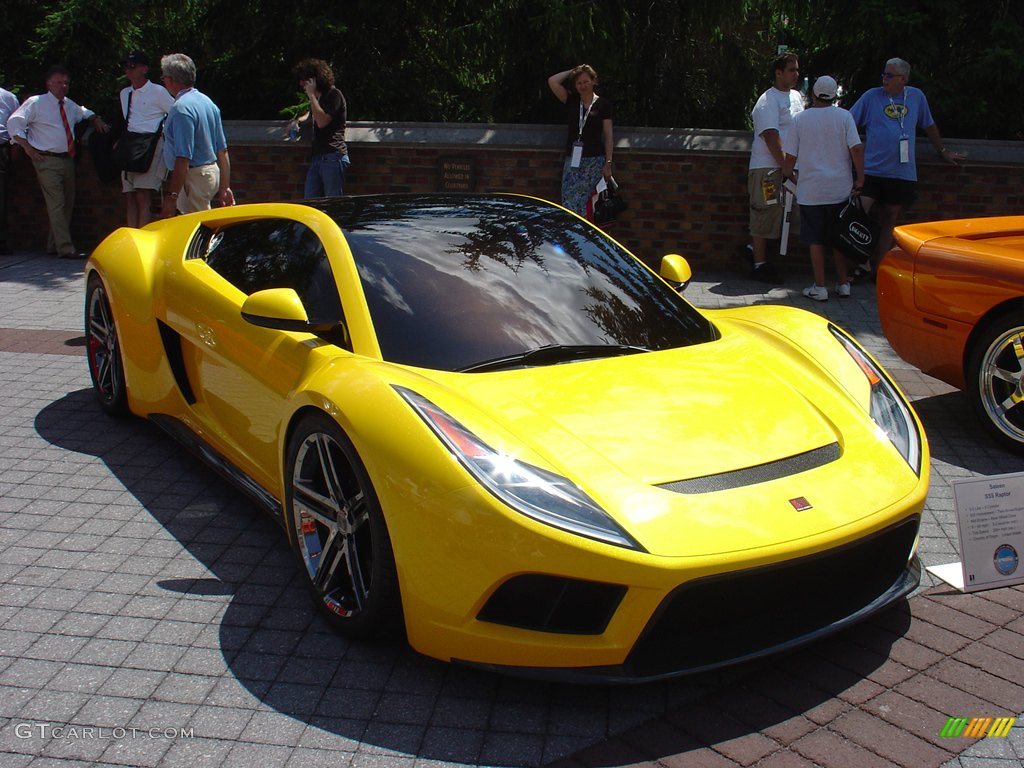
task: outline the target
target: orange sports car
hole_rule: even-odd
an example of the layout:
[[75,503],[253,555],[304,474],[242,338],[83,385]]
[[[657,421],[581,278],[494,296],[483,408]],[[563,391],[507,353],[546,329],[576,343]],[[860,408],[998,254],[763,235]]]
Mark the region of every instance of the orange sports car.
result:
[[882,261],[877,278],[879,312],[884,333],[897,354],[926,373],[967,392],[974,408],[1001,443],[1024,453],[1024,215],[919,223],[895,228],[895,246]]

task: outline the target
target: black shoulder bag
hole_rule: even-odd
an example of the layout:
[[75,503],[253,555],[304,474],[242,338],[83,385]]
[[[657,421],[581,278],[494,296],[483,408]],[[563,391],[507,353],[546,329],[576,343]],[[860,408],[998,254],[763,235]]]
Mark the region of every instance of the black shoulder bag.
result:
[[[132,172],[146,172],[152,163],[158,141],[161,135],[165,117],[155,133],[142,133],[125,130],[115,145],[113,153],[113,160],[116,167],[123,171]],[[131,101],[133,93],[129,93],[125,124],[130,120]]]

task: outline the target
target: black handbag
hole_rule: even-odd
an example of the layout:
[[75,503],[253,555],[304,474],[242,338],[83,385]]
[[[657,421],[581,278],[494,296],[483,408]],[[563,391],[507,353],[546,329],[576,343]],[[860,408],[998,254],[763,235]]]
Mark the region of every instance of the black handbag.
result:
[[[113,150],[113,164],[122,171],[133,172],[147,172],[152,163],[158,141],[162,133],[163,119],[156,132],[150,133],[133,132],[126,130],[122,133]],[[130,116],[132,94],[129,94],[128,105],[125,121],[126,126]]]
[[833,232],[833,245],[850,258],[860,263],[871,260],[880,234],[879,224],[872,219],[864,209],[859,197],[853,196],[841,210],[835,222]]
[[134,172],[144,172],[148,170],[152,162],[161,132],[149,133],[142,133],[125,131],[118,140],[113,152],[113,159],[116,167],[123,171]]
[[593,222],[600,225],[610,223],[617,219],[618,215],[628,208],[628,204],[621,196],[618,185],[611,176],[607,182],[607,187],[599,196],[593,207]]

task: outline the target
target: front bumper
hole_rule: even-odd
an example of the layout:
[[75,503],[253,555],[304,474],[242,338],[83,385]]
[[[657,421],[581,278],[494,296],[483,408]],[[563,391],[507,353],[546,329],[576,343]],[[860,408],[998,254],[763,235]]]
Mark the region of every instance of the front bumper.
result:
[[915,515],[861,540],[803,558],[762,567],[708,577],[683,584],[665,597],[622,664],[584,667],[528,667],[461,662],[477,667],[519,676],[593,683],[650,681],[700,672],[780,652],[840,631],[893,604],[912,592],[920,583],[921,567],[916,555],[906,560],[915,545],[920,519]]

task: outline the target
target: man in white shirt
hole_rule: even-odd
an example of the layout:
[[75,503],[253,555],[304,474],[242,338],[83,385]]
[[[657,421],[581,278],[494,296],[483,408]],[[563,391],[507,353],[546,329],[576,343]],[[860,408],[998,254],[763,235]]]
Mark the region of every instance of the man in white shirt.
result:
[[785,158],[784,173],[791,177],[798,159],[800,164],[796,194],[801,214],[800,242],[809,247],[815,284],[803,290],[804,296],[815,301],[826,301],[829,295],[825,283],[825,256],[827,247],[833,251],[837,279],[835,288],[837,296],[844,299],[851,294],[845,255],[833,245],[832,231],[840,212],[852,195],[858,195],[864,183],[864,150],[854,119],[848,111],[835,106],[839,85],[830,75],[818,77],[812,88],[813,106],[797,116],[784,144]]
[[[155,133],[162,130],[164,120],[174,103],[174,99],[166,89],[148,79],[149,65],[148,57],[140,52],[131,52],[123,63],[125,74],[130,84],[120,91],[121,114],[126,117],[126,130],[137,133]],[[162,188],[167,172],[162,155],[163,136],[158,140],[150,167],[144,172],[122,171],[122,188],[126,198],[127,223],[128,227],[142,227],[151,221],[152,192]]]
[[27,99],[7,120],[7,129],[13,142],[21,146],[33,164],[47,209],[50,227],[47,250],[63,258],[86,258],[88,254],[77,249],[71,237],[70,226],[75,194],[75,171],[73,159],[75,154],[74,127],[79,121],[90,120],[97,131],[103,133],[109,130],[109,126],[90,110],[77,104],[67,97],[70,84],[70,76],[67,69],[61,66],[54,66],[47,72],[46,81],[47,92]]
[[785,195],[781,170],[784,160],[782,147],[795,115],[804,109],[803,97],[796,88],[800,74],[798,56],[788,51],[772,61],[773,85],[759,97],[751,113],[754,131],[748,175],[748,191],[750,203],[750,231],[752,242],[752,276],[762,282],[777,284],[783,282],[775,268],[767,259],[767,242],[781,238]]
[[9,163],[10,137],[6,127],[9,116],[19,107],[18,101],[14,94],[0,86],[0,255],[7,255],[11,253],[7,240],[6,213],[6,186],[7,168]]

